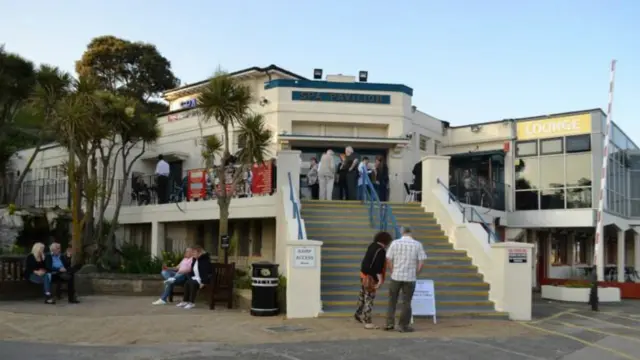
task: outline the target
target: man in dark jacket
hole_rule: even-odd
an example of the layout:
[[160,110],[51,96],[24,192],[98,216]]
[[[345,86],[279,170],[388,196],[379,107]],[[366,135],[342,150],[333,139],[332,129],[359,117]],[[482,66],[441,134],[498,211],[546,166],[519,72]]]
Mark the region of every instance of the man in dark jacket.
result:
[[183,301],[176,306],[188,309],[195,307],[195,298],[196,300],[198,290],[210,283],[213,270],[209,254],[204,251],[201,247],[197,246],[193,248],[194,260],[192,264],[192,269],[188,276],[188,280],[184,283],[184,292]]
[[75,284],[74,271],[72,270],[70,258],[61,253],[61,247],[59,243],[53,242],[50,246],[50,252],[45,259],[45,266],[52,276],[52,282],[62,281],[67,283],[68,303],[78,303],[75,291]]

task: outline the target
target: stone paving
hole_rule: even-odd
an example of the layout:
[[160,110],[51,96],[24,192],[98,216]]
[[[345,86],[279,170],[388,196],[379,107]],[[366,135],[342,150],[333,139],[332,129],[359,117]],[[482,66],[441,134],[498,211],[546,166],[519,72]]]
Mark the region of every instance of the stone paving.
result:
[[[535,321],[525,323],[480,319],[439,319],[437,326],[426,320],[416,322],[416,332],[411,334],[363,330],[360,325],[349,319],[286,320],[280,317],[266,318],[251,317],[247,313],[223,309],[211,311],[207,309],[182,310],[171,306],[152,307],[149,303],[154,299],[136,297],[85,297],[80,305],[68,305],[63,301],[55,306],[47,306],[38,302],[0,302],[0,359],[7,360],[45,357],[49,360],[110,359],[286,359],[290,360],[341,359],[492,359],[566,359],[571,360],[640,359],[640,302],[625,302],[621,305],[603,306],[600,313],[593,313],[583,305],[569,305],[536,300],[534,308]],[[283,325],[306,328],[302,331],[278,333],[264,329]]]

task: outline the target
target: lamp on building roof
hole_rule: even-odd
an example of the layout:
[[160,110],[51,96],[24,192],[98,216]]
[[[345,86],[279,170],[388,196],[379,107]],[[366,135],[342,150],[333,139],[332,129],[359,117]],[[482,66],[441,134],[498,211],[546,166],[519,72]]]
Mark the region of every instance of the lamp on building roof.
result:
[[367,82],[368,78],[368,71],[359,71],[359,81],[362,82]]
[[323,71],[323,70],[319,68],[315,68],[313,73],[313,77],[315,80],[319,80],[322,79]]

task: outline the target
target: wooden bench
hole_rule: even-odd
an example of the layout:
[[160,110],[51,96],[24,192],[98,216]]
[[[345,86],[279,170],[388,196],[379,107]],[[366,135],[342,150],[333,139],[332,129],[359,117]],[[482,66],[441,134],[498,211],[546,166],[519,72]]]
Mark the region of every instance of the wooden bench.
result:
[[[24,278],[26,261],[26,256],[22,255],[4,255],[0,257],[0,299],[23,300],[21,299],[43,296],[42,285],[33,283]],[[67,287],[65,281],[55,281],[55,289],[56,298],[61,299],[63,292],[67,291]]]
[[[210,282],[204,287],[209,289],[209,308],[213,311],[216,302],[225,302],[229,309],[233,308],[233,295],[235,271],[235,263],[228,264],[218,263],[212,263],[212,274]],[[173,302],[173,296],[177,294],[184,294],[184,289],[182,285],[175,285],[172,292],[169,296],[169,302]]]

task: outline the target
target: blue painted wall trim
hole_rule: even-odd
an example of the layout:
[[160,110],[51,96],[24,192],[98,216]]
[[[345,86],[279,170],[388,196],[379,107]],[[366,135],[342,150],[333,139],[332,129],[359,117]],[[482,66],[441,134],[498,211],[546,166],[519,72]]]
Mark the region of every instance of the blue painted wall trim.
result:
[[345,90],[377,91],[392,92],[398,92],[413,96],[413,89],[407,86],[398,84],[363,83],[359,82],[347,83],[305,80],[281,79],[277,79],[265,83],[264,89],[270,89],[280,87],[297,88],[320,89]]
[[304,101],[327,102],[361,103],[368,104],[382,104],[386,105],[391,104],[391,96],[383,94],[344,93],[326,92],[301,91],[292,91],[292,101]]

